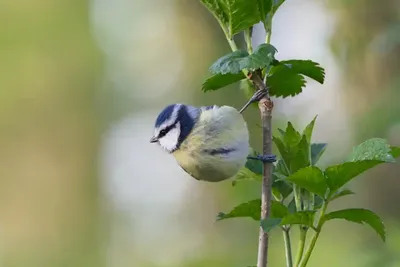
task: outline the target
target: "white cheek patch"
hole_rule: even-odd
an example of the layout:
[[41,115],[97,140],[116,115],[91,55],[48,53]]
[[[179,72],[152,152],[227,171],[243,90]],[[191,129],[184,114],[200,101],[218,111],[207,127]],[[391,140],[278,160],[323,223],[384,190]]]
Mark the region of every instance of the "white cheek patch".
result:
[[159,144],[166,150],[170,152],[174,151],[177,147],[178,145],[178,141],[180,134],[180,125],[178,122],[175,127],[169,131],[166,135],[159,139]]

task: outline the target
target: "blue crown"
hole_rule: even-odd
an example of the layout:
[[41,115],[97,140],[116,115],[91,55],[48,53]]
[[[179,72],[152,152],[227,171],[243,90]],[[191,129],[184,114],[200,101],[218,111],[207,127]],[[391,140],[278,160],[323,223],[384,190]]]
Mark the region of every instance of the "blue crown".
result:
[[178,147],[185,139],[190,133],[194,126],[197,121],[201,111],[200,109],[192,106],[181,104],[171,104],[166,107],[161,111],[156,120],[155,127],[159,127],[165,122],[169,120],[174,116],[176,116],[176,119],[167,125],[167,129],[172,128],[176,123],[180,122],[180,134],[178,142]]

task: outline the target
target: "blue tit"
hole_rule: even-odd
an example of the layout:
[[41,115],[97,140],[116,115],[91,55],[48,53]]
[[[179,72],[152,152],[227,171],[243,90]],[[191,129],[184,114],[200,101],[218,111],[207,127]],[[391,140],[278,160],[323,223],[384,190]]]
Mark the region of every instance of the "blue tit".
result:
[[158,142],[160,146],[173,155],[183,170],[196,179],[205,181],[216,182],[224,180],[233,176],[245,165],[247,157],[249,153],[249,135],[246,123],[242,115],[235,108],[228,106],[195,107],[182,104],[172,104],[163,109],[156,120],[154,132],[151,142]]
[[[181,168],[195,179],[203,181],[214,182],[222,181],[230,178],[237,174],[240,169],[245,166],[250,151],[249,140],[249,134],[247,125],[241,113],[252,102],[259,100],[263,95],[258,93],[239,111],[233,107],[227,106],[219,106],[197,107],[181,104],[175,104],[169,105],[162,110],[156,119],[153,136],[149,141],[153,143],[157,143],[169,153],[173,155]],[[274,156],[268,156],[259,158],[264,161],[271,162],[275,160]]]

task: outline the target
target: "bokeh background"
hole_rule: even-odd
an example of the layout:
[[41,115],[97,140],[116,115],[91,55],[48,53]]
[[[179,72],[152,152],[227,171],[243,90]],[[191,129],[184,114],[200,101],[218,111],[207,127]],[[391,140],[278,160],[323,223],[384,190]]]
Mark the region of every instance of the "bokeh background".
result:
[[[200,183],[188,177],[176,164],[173,158],[148,142],[156,115],[166,104],[179,102],[197,105],[228,104],[239,108],[245,101],[243,94],[235,85],[206,95],[200,89],[202,81],[208,76],[208,66],[217,58],[230,50],[217,23],[197,1],[181,0],[67,0],[6,1],[0,3],[0,266],[11,267],[133,267],[235,267],[253,265],[256,260],[258,225],[249,219],[228,220],[216,223],[215,216],[220,211],[226,211],[242,201],[259,197],[259,186],[250,183],[232,187],[230,181],[217,184]],[[330,144],[321,165],[332,164],[344,158],[353,146],[368,138],[377,137],[387,138],[392,145],[400,146],[400,2],[396,0],[325,0],[287,0],[274,19],[272,42],[279,50],[278,59],[311,59],[320,63],[326,70],[326,83],[322,85],[310,81],[303,94],[293,99],[275,99],[274,126],[282,126],[290,119],[300,129],[318,114],[314,138]],[[331,208],[348,207],[370,208],[382,216],[387,227],[388,239],[386,245],[366,226],[337,221],[327,225],[311,258],[310,267],[324,266],[391,267],[400,266],[400,163],[377,167],[351,183],[351,188],[359,193],[339,201]],[[285,266],[281,232],[273,231],[271,239],[270,265],[275,267]],[[245,114],[252,131],[252,145],[260,145],[258,110],[254,109]],[[256,45],[264,39],[262,27],[256,27],[254,38]]]

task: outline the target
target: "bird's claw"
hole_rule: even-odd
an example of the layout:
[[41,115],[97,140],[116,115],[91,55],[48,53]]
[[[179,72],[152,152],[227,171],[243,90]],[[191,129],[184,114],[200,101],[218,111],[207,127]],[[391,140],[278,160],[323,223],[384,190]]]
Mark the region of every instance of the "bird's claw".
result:
[[266,154],[268,155],[259,155],[252,157],[254,156],[250,156],[247,158],[252,159],[259,160],[265,163],[271,163],[276,162],[277,158],[276,160],[276,155],[270,154]]
[[257,102],[259,101],[267,95],[267,90],[265,89],[260,89],[262,90],[257,90],[251,98],[250,101],[252,103]]

